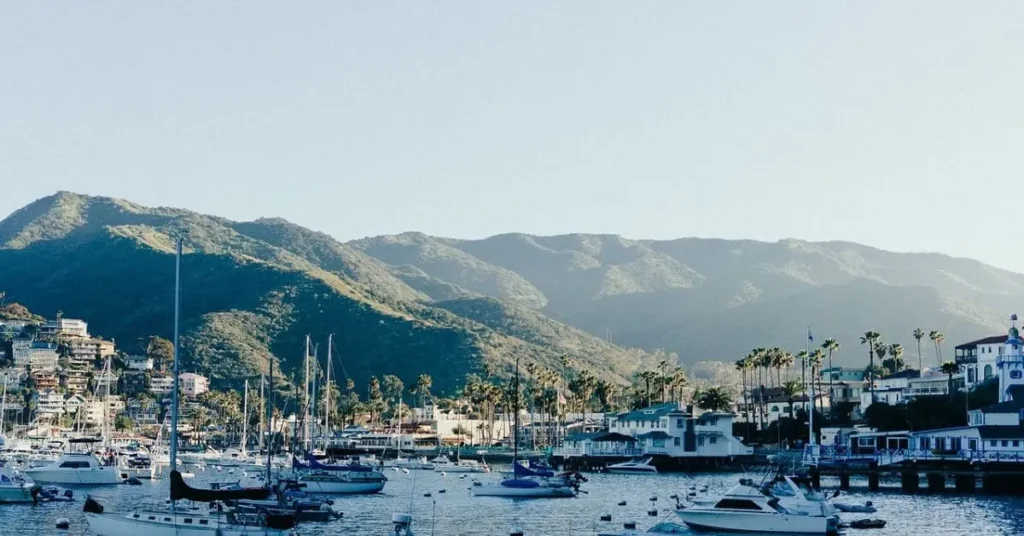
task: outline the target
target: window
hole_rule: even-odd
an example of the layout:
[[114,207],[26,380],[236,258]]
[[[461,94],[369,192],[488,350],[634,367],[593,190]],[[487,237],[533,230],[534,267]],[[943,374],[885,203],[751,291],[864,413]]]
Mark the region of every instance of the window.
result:
[[90,464],[86,461],[65,461],[58,467],[63,468],[89,468]]
[[716,444],[717,442],[717,437],[713,436],[712,436],[708,439],[710,439],[710,444]]
[[676,420],[676,427],[679,428],[684,428],[684,419],[680,418]]
[[721,499],[715,506],[715,508],[728,509],[757,510],[761,510],[761,508],[755,503],[753,501],[741,499]]
[[997,446],[997,441],[993,440],[990,441],[990,446],[993,447]]
[[704,438],[705,437],[701,436],[697,438],[697,445],[700,446],[704,446]]
[[1007,440],[1002,440],[1001,442],[1001,446],[1003,447],[1007,447],[1009,443],[1008,442]]
[[192,524],[193,522],[194,521],[190,518],[184,518],[184,523],[188,524]]
[[1022,375],[1022,371],[1020,370],[1014,370],[1010,371],[1010,377],[1013,379],[1021,379]]
[[680,446],[680,438],[678,437],[674,437],[673,442],[674,446]]
[[1020,441],[1019,440],[1015,440],[1012,442],[1012,446],[1015,447],[1019,447],[1020,445],[1019,446]]
[[208,525],[208,520],[204,519],[200,519],[199,522],[200,525]]
[[171,518],[170,517],[166,517],[162,519],[164,520],[162,521],[167,522],[171,522]]

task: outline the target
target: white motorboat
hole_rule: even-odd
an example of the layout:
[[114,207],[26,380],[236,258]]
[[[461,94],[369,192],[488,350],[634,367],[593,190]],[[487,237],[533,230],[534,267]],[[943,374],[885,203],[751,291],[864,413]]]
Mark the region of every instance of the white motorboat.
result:
[[8,468],[0,467],[0,503],[31,503],[36,501],[36,495],[40,492],[41,486],[30,479],[19,473]]
[[655,466],[651,464],[652,458],[649,457],[645,458],[639,458],[624,462],[610,465],[606,468],[606,472],[613,474],[649,474],[658,472]]
[[305,491],[312,493],[333,494],[374,494],[380,492],[384,487],[387,481],[387,477],[377,471],[365,471],[361,472],[349,471],[316,471],[299,476],[296,481],[303,486]]
[[122,483],[119,467],[103,465],[97,457],[91,453],[84,453],[65,453],[57,460],[47,465],[26,469],[23,472],[36,482],[43,484],[78,485],[110,485]]
[[817,513],[792,509],[782,505],[780,499],[771,493],[767,487],[756,487],[751,480],[745,480],[714,501],[703,501],[677,510],[677,516],[690,528],[698,531],[721,532],[741,532],[822,535],[829,535],[838,533],[839,520],[837,515],[827,515],[823,503],[819,503]]
[[460,460],[452,461],[446,456],[440,455],[429,461],[433,466],[435,472],[456,473],[488,473],[490,470],[486,463],[479,463],[473,460]]

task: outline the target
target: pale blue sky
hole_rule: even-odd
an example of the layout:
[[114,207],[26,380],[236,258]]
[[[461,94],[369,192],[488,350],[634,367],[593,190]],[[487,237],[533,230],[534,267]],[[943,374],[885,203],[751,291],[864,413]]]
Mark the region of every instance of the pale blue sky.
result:
[[179,206],[240,220],[277,215],[344,239],[409,230],[466,238],[516,230],[533,233],[604,232],[639,238],[698,236],[853,240],[888,249],[945,252],[1024,271],[1024,258],[1016,248],[1024,140],[1024,2],[595,2],[471,2],[5,2],[0,14],[0,216],[59,189],[127,198],[144,204]]

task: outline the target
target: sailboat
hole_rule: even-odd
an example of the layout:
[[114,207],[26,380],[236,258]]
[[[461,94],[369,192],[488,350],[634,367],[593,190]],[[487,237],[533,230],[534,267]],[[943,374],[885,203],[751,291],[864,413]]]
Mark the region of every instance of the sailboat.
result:
[[171,397],[172,403],[172,418],[170,440],[170,508],[139,509],[129,513],[105,512],[104,507],[91,498],[87,499],[83,510],[91,531],[99,536],[133,536],[141,534],[148,536],[284,536],[290,534],[295,522],[295,516],[266,513],[241,514],[232,512],[224,514],[197,508],[179,507],[175,501],[182,500],[211,503],[221,501],[244,499],[265,500],[270,494],[269,480],[270,468],[268,463],[268,481],[266,487],[250,489],[226,490],[208,490],[192,488],[185,483],[177,466],[179,362],[180,263],[182,251],[182,240],[178,238],[176,250],[174,339],[173,386]]
[[513,400],[514,398],[513,461],[513,472],[496,484],[486,484],[474,485],[471,489],[474,496],[482,496],[518,498],[561,498],[576,497],[582,477],[575,473],[564,473],[556,475],[551,468],[540,466],[525,467],[518,459],[519,433],[519,361],[517,357],[515,369]]

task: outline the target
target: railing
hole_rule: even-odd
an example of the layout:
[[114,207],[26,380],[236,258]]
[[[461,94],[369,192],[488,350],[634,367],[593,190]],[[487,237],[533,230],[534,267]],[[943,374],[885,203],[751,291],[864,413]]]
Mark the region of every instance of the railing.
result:
[[815,462],[828,461],[872,460],[881,465],[897,464],[906,460],[923,461],[932,460],[978,462],[996,462],[1019,463],[1024,462],[1024,450],[1011,451],[997,450],[967,449],[950,450],[928,449],[880,449],[856,452],[848,447],[840,446],[822,446]]
[[589,445],[585,447],[560,447],[553,450],[553,454],[557,456],[561,456],[565,458],[574,457],[590,456],[595,457],[634,457],[643,455],[645,451],[641,448],[629,447],[597,447],[593,445]]

